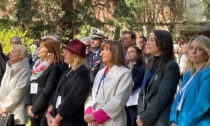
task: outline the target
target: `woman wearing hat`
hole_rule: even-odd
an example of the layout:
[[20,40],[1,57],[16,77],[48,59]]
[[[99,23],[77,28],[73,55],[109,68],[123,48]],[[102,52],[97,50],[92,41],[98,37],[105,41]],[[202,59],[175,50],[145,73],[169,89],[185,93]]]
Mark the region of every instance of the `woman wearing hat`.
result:
[[91,85],[89,73],[85,65],[85,61],[86,53],[85,55],[86,47],[83,43],[78,40],[73,40],[66,46],[68,47],[63,47],[65,51],[64,52],[64,62],[68,64],[69,64],[70,68],[64,72],[61,78],[60,79],[56,90],[50,106],[48,107],[48,111],[46,115],[48,123],[49,126],[55,126],[59,125],[64,126],[86,126],[86,122],[85,124],[83,117],[84,113],[84,103],[86,99],[91,88]]

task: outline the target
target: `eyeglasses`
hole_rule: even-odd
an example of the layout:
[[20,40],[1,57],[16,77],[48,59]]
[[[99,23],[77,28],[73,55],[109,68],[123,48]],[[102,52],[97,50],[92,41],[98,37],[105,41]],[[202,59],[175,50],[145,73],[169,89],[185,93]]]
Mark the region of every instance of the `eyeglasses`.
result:
[[91,47],[91,45],[86,45],[86,49],[92,48]]

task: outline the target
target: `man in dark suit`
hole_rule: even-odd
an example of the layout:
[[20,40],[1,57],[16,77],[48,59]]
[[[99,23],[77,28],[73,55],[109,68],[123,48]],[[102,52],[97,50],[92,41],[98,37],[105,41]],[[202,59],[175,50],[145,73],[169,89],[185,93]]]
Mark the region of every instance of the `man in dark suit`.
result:
[[104,39],[107,39],[107,37],[99,30],[95,28],[91,30],[92,35],[91,36],[92,41],[91,42],[91,47],[92,53],[90,53],[86,60],[86,65],[90,73],[91,83],[93,84],[95,77],[98,71],[103,68],[103,64],[101,54],[101,45]]

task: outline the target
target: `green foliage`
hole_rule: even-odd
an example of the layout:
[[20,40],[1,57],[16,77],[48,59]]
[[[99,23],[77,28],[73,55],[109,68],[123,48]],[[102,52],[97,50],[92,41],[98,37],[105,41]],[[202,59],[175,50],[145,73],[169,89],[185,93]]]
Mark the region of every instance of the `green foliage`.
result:
[[0,43],[1,43],[5,54],[9,54],[8,53],[10,49],[10,39],[14,36],[19,36],[22,40],[22,44],[29,48],[29,46],[33,43],[33,39],[31,39],[28,37],[27,36],[27,31],[23,32],[20,28],[17,28],[9,30],[5,29],[1,29],[0,32]]
[[203,0],[204,12],[203,14],[206,16],[207,20],[210,20],[210,1],[208,0]]

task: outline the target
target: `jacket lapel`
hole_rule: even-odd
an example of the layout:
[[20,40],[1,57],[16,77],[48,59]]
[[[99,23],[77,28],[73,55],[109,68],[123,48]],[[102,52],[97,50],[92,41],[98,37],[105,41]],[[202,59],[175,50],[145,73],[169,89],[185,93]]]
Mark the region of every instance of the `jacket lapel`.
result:
[[115,65],[115,66],[112,67],[110,71],[105,78],[104,81],[107,81],[116,76],[119,72],[118,68],[119,70],[119,67]]
[[[200,77],[201,73],[197,73],[199,74],[193,78],[190,83],[186,89],[185,93],[184,91],[183,101],[184,101],[186,97],[189,93],[189,92],[194,85],[198,83],[197,82]],[[185,85],[187,82],[186,80]],[[189,79],[188,78],[188,80],[189,80]]]

